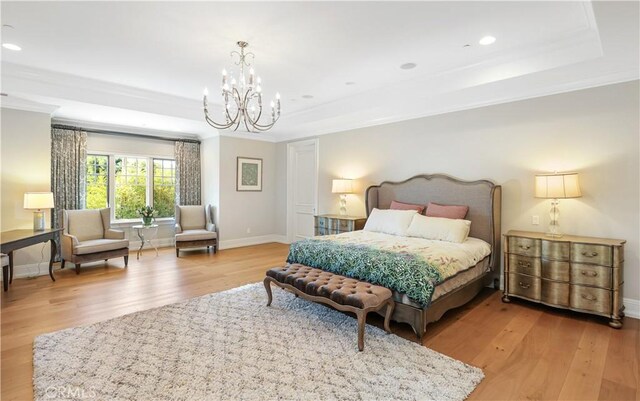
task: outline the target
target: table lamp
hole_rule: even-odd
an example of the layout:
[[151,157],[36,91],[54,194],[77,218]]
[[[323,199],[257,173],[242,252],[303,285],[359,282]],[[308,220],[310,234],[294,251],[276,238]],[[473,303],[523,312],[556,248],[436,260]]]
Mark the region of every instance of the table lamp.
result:
[[535,197],[538,198],[552,199],[551,204],[549,230],[546,234],[551,237],[563,237],[559,225],[559,199],[574,198],[581,197],[581,193],[577,173],[554,173],[552,174],[540,174],[535,176]]
[[353,180],[347,179],[333,179],[332,184],[332,193],[340,194],[340,215],[344,216],[347,214],[346,209],[346,198],[347,194],[353,193]]
[[45,230],[45,212],[41,209],[49,209],[54,208],[53,192],[28,192],[24,194],[24,209],[34,210],[34,231],[41,231]]

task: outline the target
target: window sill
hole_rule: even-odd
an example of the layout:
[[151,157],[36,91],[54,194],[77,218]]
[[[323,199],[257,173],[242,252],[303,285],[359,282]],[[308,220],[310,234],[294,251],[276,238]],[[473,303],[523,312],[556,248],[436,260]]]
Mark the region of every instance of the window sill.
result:
[[[120,220],[111,222],[111,227],[118,228],[129,228],[135,225],[142,224],[142,219],[130,219],[128,220]],[[154,223],[160,226],[171,226],[175,225],[175,219],[171,217],[169,218],[160,218],[155,220]]]

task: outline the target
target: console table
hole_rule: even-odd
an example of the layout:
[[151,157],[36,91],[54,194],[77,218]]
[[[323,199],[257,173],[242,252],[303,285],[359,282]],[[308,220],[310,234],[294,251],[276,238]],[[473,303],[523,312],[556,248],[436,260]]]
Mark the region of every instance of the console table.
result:
[[40,231],[35,231],[32,229],[22,229],[0,232],[0,252],[8,255],[9,259],[9,266],[3,266],[2,270],[3,276],[3,288],[6,292],[13,278],[13,251],[44,242],[50,241],[51,245],[51,249],[49,265],[49,274],[52,280],[55,281],[53,273],[53,263],[57,250],[57,245],[54,238],[57,233],[63,230],[59,228],[57,229],[47,229]]

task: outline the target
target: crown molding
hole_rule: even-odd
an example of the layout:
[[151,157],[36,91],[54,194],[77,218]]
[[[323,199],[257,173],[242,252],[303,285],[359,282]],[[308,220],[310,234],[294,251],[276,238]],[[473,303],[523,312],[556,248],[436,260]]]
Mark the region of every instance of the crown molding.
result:
[[48,114],[50,115],[60,107],[56,105],[36,102],[9,95],[0,97],[0,107],[10,109],[42,113]]
[[75,119],[60,118],[54,117],[52,120],[52,124],[57,124],[75,126],[80,128],[101,130],[137,134],[149,135],[158,137],[159,139],[166,138],[176,138],[194,140],[201,140],[202,138],[197,135],[186,135],[181,133],[170,131],[165,131],[121,125],[87,121]]

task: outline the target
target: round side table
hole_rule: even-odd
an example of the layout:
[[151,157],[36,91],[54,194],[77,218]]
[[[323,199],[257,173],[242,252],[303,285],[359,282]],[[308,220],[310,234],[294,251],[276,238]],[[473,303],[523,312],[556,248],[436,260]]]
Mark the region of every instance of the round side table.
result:
[[144,247],[145,243],[149,245],[154,248],[157,256],[158,256],[158,250],[156,246],[151,242],[151,239],[156,239],[158,232],[158,224],[153,224],[149,225],[136,225],[132,226],[132,229],[136,230],[136,233],[141,242],[141,244],[137,252],[137,260],[140,256]]

